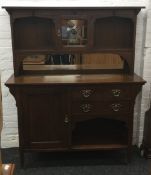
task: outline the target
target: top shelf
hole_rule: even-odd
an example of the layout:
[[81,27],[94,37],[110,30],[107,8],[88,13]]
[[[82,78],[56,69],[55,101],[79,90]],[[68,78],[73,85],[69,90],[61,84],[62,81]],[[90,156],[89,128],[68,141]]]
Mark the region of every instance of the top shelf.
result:
[[120,9],[124,10],[124,9],[128,10],[126,9],[135,10],[139,10],[143,8],[147,8],[144,6],[115,6],[117,7],[113,6],[102,6],[98,4],[96,6],[94,0],[92,4],[87,4],[87,7],[84,3],[84,5],[79,5],[81,4],[80,2],[78,6],[76,1],[76,6],[75,4],[71,4],[67,3],[70,5],[66,6],[63,3],[62,6],[60,1],[59,4],[52,4],[51,2],[51,6],[46,6],[42,5],[38,6],[39,5],[35,6],[24,6],[20,5],[16,6],[12,5],[13,4],[6,6],[2,6],[2,8],[5,8],[7,10],[22,9],[102,9],[100,10],[106,9],[104,10],[109,9]]

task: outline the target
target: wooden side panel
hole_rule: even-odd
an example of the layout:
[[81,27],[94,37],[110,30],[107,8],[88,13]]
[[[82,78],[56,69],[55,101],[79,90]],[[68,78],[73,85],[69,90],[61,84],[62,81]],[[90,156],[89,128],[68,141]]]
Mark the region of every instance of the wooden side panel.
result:
[[144,130],[143,139],[142,148],[144,151],[144,156],[148,158],[151,158],[151,108],[146,112],[145,117],[144,126]]

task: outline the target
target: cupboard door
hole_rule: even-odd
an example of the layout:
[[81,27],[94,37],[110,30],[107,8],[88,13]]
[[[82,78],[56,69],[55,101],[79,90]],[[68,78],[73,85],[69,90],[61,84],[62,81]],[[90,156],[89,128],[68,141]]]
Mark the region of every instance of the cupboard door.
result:
[[64,122],[65,118],[66,106],[65,108],[64,102],[65,92],[62,87],[62,90],[55,88],[57,87],[51,88],[32,87],[34,88],[29,88],[23,89],[23,93],[22,91],[23,97],[23,120],[20,124],[24,128],[23,139],[27,147],[37,149],[65,149],[67,146],[68,139],[68,135],[67,133],[68,127],[66,122]]

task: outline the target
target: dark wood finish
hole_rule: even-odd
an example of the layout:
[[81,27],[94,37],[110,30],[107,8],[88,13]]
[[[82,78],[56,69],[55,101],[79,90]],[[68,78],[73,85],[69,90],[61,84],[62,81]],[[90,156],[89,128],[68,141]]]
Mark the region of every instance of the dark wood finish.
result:
[[15,20],[14,25],[14,46],[16,50],[20,50],[37,49],[50,49],[55,47],[55,27],[53,21],[50,19],[41,18],[37,17],[27,17],[23,19],[22,18],[20,19]]
[[[134,73],[134,53],[135,49],[134,45],[135,41],[136,17],[142,7],[94,7],[90,8],[82,7],[73,7],[69,8],[65,7],[44,8],[30,7],[4,7],[9,12],[11,19],[11,23],[13,46],[14,76],[13,74],[6,83],[16,100],[18,111],[19,143],[20,147],[21,163],[24,164],[24,153],[27,151],[63,151],[92,150],[103,150],[126,149],[128,159],[130,160],[132,148],[133,118],[133,111],[136,97],[145,81]],[[83,67],[77,65],[77,70],[72,70],[71,67],[63,70],[29,71],[23,71],[22,63],[25,56],[35,54],[82,54],[85,53],[105,53],[118,54],[125,62],[123,70],[97,70],[92,66],[89,71]],[[68,19],[75,20],[79,19],[84,20],[87,27],[86,32],[87,42],[84,46],[79,45],[65,46],[61,42],[60,29],[63,21]]]
[[[122,49],[133,48],[133,39],[134,25],[132,20],[130,19],[125,18],[121,20],[121,17],[107,17],[109,18],[105,18],[97,19],[95,22],[94,43],[96,47],[99,47],[104,49],[109,48],[115,49],[120,48]],[[100,35],[97,34],[100,33]],[[109,37],[106,37],[107,36]]]
[[[33,148],[37,149],[42,147],[46,149],[51,149],[49,148],[56,149],[61,148],[65,149],[67,148],[68,140],[68,133],[67,135],[68,128],[64,122],[64,119],[67,112],[66,106],[64,104],[64,100],[66,97],[66,90],[64,87],[56,88],[55,87],[51,88],[46,87],[38,88],[29,87],[21,89],[20,93],[22,106],[23,116],[21,117],[26,118],[21,127],[23,128],[23,134],[25,139],[28,138],[28,140],[24,140],[24,142],[22,146],[26,148]],[[55,110],[58,108],[60,110]]]
[[149,108],[149,109],[145,114],[144,128],[143,141],[141,147],[141,151],[143,151],[143,155],[147,158],[151,159],[151,108]]

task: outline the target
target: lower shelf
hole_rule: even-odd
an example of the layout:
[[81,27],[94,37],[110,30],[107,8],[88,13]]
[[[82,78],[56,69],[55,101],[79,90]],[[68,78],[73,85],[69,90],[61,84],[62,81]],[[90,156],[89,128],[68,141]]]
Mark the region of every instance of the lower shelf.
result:
[[128,138],[127,129],[124,122],[114,120],[106,119],[92,119],[94,120],[83,121],[85,122],[80,122],[76,123],[72,133],[72,149],[83,150],[95,150],[99,149],[103,150],[118,149],[127,148],[128,146]]
[[80,144],[82,145],[79,144],[77,145],[72,146],[72,150],[112,150],[121,149],[125,149],[129,146],[125,145],[119,144],[105,144],[107,145],[103,144],[99,144],[93,145],[95,144],[91,145],[93,144],[86,144],[88,145]]

